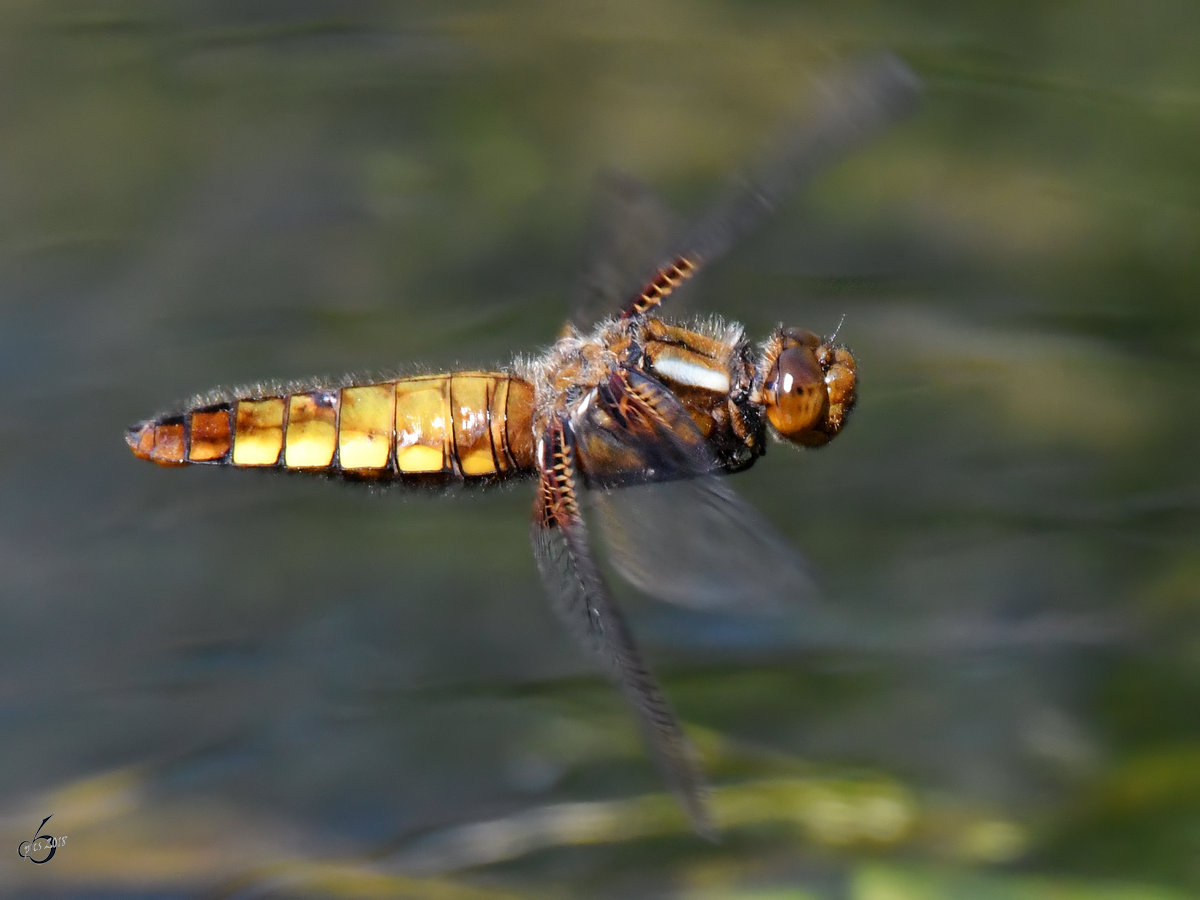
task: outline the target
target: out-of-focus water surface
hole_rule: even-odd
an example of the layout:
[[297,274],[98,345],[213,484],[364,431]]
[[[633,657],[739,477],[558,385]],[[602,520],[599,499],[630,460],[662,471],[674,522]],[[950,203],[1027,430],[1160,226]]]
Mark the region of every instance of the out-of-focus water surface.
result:
[[[21,896],[880,897],[1186,898],[1200,890],[1200,422],[1196,402],[1200,356],[1200,17],[1194,4],[851,4],[832,11],[777,3],[165,3],[7,3],[0,13],[0,591],[0,883]],[[906,58],[927,84],[917,116],[837,168],[702,279],[698,302],[762,335],[779,320],[843,336],[859,358],[863,398],[848,431],[822,453],[773,452],[735,486],[810,557],[854,633],[815,639],[801,617],[710,616],[627,599],[634,626],[704,757],[724,838],[715,846],[693,837],[646,756],[619,695],[597,676],[546,610],[527,544],[530,485],[474,497],[380,496],[334,484],[211,469],[164,470],[133,460],[122,441],[125,426],[207,387],[348,371],[491,366],[553,340],[580,260],[593,174],[607,165],[637,173],[683,211],[695,211],[834,63],[885,46]],[[50,814],[44,832],[69,838],[46,865],[11,852]]]

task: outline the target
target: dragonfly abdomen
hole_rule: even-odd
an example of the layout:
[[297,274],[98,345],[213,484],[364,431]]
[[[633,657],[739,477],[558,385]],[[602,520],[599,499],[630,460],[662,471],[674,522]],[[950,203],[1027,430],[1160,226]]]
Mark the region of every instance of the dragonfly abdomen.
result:
[[237,398],[144,422],[128,430],[127,441],[136,456],[166,466],[209,464],[256,468],[274,468],[379,479],[408,478],[431,481],[493,479],[534,470],[532,428],[534,389],[525,380],[504,373],[460,372],[413,377],[378,383]]

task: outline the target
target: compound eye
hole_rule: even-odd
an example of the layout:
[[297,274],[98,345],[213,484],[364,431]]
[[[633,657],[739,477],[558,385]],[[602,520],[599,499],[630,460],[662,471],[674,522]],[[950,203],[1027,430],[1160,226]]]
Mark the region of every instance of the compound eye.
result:
[[828,396],[824,382],[824,374],[812,349],[806,346],[791,346],[780,352],[768,375],[764,393],[767,416],[771,424],[783,437],[804,442],[805,433],[819,426],[824,420],[828,406]]

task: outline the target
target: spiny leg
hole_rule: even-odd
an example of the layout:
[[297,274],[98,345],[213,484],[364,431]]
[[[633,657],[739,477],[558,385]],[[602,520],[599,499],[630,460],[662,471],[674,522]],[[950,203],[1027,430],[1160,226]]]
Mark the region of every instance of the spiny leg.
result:
[[653,756],[686,811],[696,832],[708,838],[716,837],[706,802],[707,790],[692,747],[663,694],[659,684],[642,659],[624,617],[609,594],[591,552],[586,527],[578,505],[575,444],[569,423],[556,417],[543,438],[538,460],[539,489],[531,526],[533,548],[541,578],[556,611],[572,634],[602,665],[632,705]]

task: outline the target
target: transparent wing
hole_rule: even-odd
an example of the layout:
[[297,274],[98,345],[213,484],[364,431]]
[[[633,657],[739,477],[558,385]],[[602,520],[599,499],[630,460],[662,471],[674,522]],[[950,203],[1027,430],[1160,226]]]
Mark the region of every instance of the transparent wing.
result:
[[707,808],[707,790],[694,750],[664,696],[658,682],[641,657],[625,619],[608,592],[591,553],[586,527],[576,501],[575,450],[569,427],[557,420],[544,439],[550,455],[539,463],[539,491],[531,525],[531,539],[539,573],[557,614],[579,643],[603,666],[607,674],[621,689],[634,710],[653,757],[687,813],[696,832],[710,838],[716,834]]
[[630,295],[640,288],[647,274],[654,270],[666,253],[671,241],[683,232],[683,223],[654,190],[637,178],[624,172],[609,170],[597,175],[584,245],[584,257],[571,296],[571,322],[579,329],[586,330],[602,319],[618,314]]
[[818,101],[812,113],[782,127],[765,155],[725,189],[689,229],[654,191],[633,176],[612,171],[599,176],[585,246],[585,258],[571,298],[571,322],[583,330],[610,314],[636,315],[646,312],[671,294],[677,304],[682,287],[696,271],[722,257],[737,241],[760,225],[781,202],[826,168],[912,111],[919,95],[919,81],[907,66],[894,56],[886,55],[853,63],[817,82]]
[[823,621],[812,621],[813,627],[832,623],[832,613],[821,605],[820,592],[806,559],[760,514],[736,494],[721,478],[710,475],[685,480],[628,486],[592,492],[596,515],[613,567],[634,586],[651,597],[679,605],[703,609],[759,612],[804,610]]
[[737,496],[719,474],[724,469],[680,400],[662,384],[638,369],[622,368],[613,374],[572,422],[577,438],[580,470],[585,474],[614,569],[646,594],[674,603],[708,609],[794,609],[802,603],[814,614],[820,613],[818,592],[806,561],[762,516]]
[[766,155],[751,167],[745,176],[728,187],[675,246],[647,270],[639,286],[624,301],[623,316],[640,315],[655,307],[702,267],[721,257],[740,239],[760,225],[784,198],[798,190],[825,168],[880,133],[914,109],[920,92],[919,80],[906,65],[894,56],[887,55],[854,63],[818,81],[819,98],[813,113],[797,121],[785,124]]

